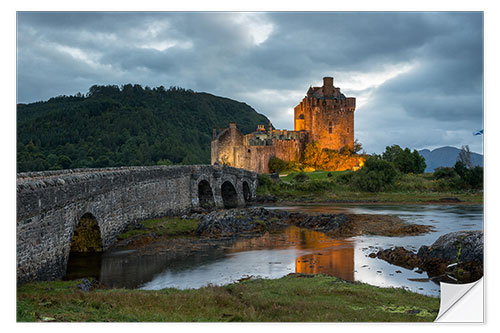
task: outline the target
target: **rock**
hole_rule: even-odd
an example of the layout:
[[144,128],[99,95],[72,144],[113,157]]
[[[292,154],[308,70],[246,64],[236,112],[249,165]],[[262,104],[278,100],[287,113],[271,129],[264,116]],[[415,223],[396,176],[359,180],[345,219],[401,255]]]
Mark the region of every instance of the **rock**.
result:
[[280,181],[279,172],[280,171],[276,171],[276,172],[269,175],[271,180],[275,181],[273,182],[278,182]]
[[247,232],[260,231],[267,231],[279,228],[285,227],[291,224],[299,227],[313,229],[318,231],[327,232],[344,230],[349,220],[345,214],[332,214],[310,215],[302,213],[291,213],[287,211],[279,210],[269,210],[264,208],[254,207],[255,208],[221,210],[204,213],[197,213],[182,216],[183,219],[199,219],[200,223],[196,231],[198,235],[213,236],[229,235]]
[[408,269],[412,269],[419,266],[421,264],[420,260],[416,254],[410,251],[409,251],[402,247],[396,247],[392,249],[380,250],[375,256],[386,261],[392,264],[400,266]]
[[466,283],[475,281],[483,275],[483,231],[460,231],[447,234],[440,237],[430,246],[421,246],[417,253],[407,250],[402,247],[396,247],[391,249],[381,250],[375,256],[392,264],[409,269],[420,268],[415,272],[422,273],[424,269],[430,277],[438,277],[444,275],[455,278],[459,283]]
[[443,235],[436,240],[430,247],[426,246],[419,247],[418,256],[424,261],[434,258],[441,259],[449,264],[457,262],[483,262],[483,231],[460,231]]
[[232,209],[221,211],[214,211],[204,214],[191,215],[189,218],[199,218],[200,222],[196,231],[198,235],[213,236],[228,235],[256,231],[269,230],[286,226],[284,220],[288,218],[288,212],[276,210],[269,210],[262,208],[251,208],[247,209]]
[[419,249],[418,254],[422,261],[422,268],[426,270],[430,276],[436,276],[446,273],[455,277],[461,283],[473,282],[482,277],[483,270],[484,237],[482,231],[460,231],[447,234],[440,237],[430,246],[423,246]]
[[290,223],[295,225],[299,227],[313,229],[319,231],[328,232],[337,230],[347,225],[348,219],[347,215],[343,214],[331,214],[309,215],[301,213],[290,213]]
[[83,279],[81,283],[79,283],[76,287],[80,290],[84,292],[90,292],[93,288],[97,281],[93,279],[91,280],[87,279]]

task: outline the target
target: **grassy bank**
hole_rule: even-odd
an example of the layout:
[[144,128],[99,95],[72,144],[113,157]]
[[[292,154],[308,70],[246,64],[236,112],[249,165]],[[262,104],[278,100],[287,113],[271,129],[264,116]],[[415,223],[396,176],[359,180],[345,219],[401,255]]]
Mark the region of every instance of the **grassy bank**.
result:
[[375,192],[360,191],[352,186],[343,182],[342,175],[346,175],[346,171],[334,172],[316,171],[308,173],[302,173],[302,179],[297,180],[298,173],[285,174],[280,177],[281,182],[261,181],[256,194],[275,196],[279,201],[302,202],[325,202],[329,201],[350,202],[372,202],[407,203],[432,203],[447,202],[440,199],[447,198],[456,198],[465,203],[483,204],[483,191],[460,191],[443,188],[442,183],[433,179],[433,174],[408,174],[400,175],[394,185],[383,191]]
[[438,313],[439,299],[409,292],[402,289],[374,287],[366,284],[346,282],[337,278],[319,275],[300,275],[294,274],[275,280],[253,279],[221,287],[207,287],[194,290],[167,289],[158,291],[149,291],[118,289],[110,290],[96,289],[89,292],[83,292],[77,288],[79,281],[60,282],[62,281],[32,283],[20,286],[17,290],[17,320],[21,322],[40,321],[76,321],[80,322],[97,321],[133,322],[212,321],[222,322],[231,321],[258,322],[330,322],[397,321],[401,322],[414,321],[433,321]]
[[118,241],[135,239],[138,240],[147,237],[147,238],[156,239],[164,237],[172,237],[193,235],[199,223],[199,220],[183,219],[179,217],[166,217],[162,218],[145,220],[135,225],[131,225],[127,230],[118,236]]

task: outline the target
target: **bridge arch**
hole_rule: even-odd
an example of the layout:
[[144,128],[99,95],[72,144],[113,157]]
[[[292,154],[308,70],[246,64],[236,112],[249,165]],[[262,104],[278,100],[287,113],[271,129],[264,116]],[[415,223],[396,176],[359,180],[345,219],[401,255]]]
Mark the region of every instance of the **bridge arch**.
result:
[[249,184],[245,181],[243,181],[242,185],[243,193],[243,197],[245,201],[246,202],[250,201],[252,196],[251,197],[251,192]]
[[210,184],[207,180],[201,180],[198,184],[198,193],[199,205],[203,208],[211,208],[215,207],[215,203],[214,196],[211,185]]
[[73,253],[101,252],[103,251],[103,244],[102,240],[101,231],[98,223],[96,218],[90,213],[85,213],[80,217],[75,229],[73,235],[70,246],[70,254]]
[[229,181],[225,181],[222,185],[221,188],[221,194],[223,202],[224,208],[234,208],[238,207],[238,198],[236,190],[233,184]]

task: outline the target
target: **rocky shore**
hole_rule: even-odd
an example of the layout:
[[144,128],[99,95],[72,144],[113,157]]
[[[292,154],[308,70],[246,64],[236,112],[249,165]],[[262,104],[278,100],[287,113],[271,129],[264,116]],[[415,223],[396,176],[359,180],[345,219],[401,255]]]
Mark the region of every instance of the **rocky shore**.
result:
[[[159,219],[157,224],[151,224],[146,221],[130,226],[128,231],[120,235],[119,241],[115,243],[114,248],[124,248],[136,251],[137,255],[165,253],[167,258],[172,259],[194,255],[209,249],[222,250],[240,239],[257,237],[268,233],[279,232],[287,227],[294,226],[325,233],[330,238],[342,238],[365,234],[393,236],[422,234],[431,231],[430,226],[409,224],[394,216],[361,214],[308,214],[275,209],[268,209],[260,207],[252,207],[202,212],[195,212],[181,216]],[[164,232],[169,225],[178,225],[187,224],[192,225],[190,231],[177,234],[170,234]]]
[[410,269],[418,268],[427,272],[429,277],[444,281],[450,280],[462,283],[467,283],[475,281],[483,276],[483,231],[460,231],[447,234],[440,237],[430,246],[421,246],[416,254],[401,247],[397,247],[390,249],[381,250],[376,253],[370,254],[370,257],[377,257],[395,265]]
[[215,237],[241,234],[253,232],[263,232],[277,230],[291,225],[323,232],[332,237],[349,237],[364,234],[369,234],[390,236],[413,235],[429,232],[432,228],[424,225],[408,224],[397,217],[393,216],[361,214],[309,214],[279,210],[261,208],[233,209],[190,214],[180,217],[184,219],[199,220],[199,225],[196,231],[197,236]]
[[285,227],[289,224],[284,222],[290,217],[288,211],[270,210],[263,208],[249,208],[245,209],[234,209],[213,211],[206,213],[196,213],[189,215],[185,215],[180,218],[185,219],[200,220],[196,233],[198,236],[220,236],[261,231],[269,231]]
[[201,221],[195,233],[200,236],[205,236],[214,237],[232,235],[245,233],[273,231],[293,225],[303,228],[311,229],[324,232],[331,232],[342,229],[346,231],[350,221],[346,214],[330,214],[310,215],[302,213],[293,213],[283,210],[274,210],[262,208],[247,208],[245,209],[233,209],[217,211],[213,211],[206,213],[196,213],[182,216],[183,219],[193,219]]

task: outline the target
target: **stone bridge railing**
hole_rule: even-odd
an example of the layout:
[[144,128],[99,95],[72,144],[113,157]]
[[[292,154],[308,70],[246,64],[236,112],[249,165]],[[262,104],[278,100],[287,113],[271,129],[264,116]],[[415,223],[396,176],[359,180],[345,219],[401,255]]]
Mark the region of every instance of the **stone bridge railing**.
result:
[[242,206],[254,197],[257,185],[257,174],[241,169],[203,165],[196,166],[171,166],[133,167],[98,169],[84,169],[23,173],[17,175],[17,274],[18,282],[59,278],[64,276],[74,232],[82,216],[92,216],[99,226],[103,249],[109,248],[114,242],[119,234],[130,224],[145,219],[183,213],[200,206],[218,208]]

